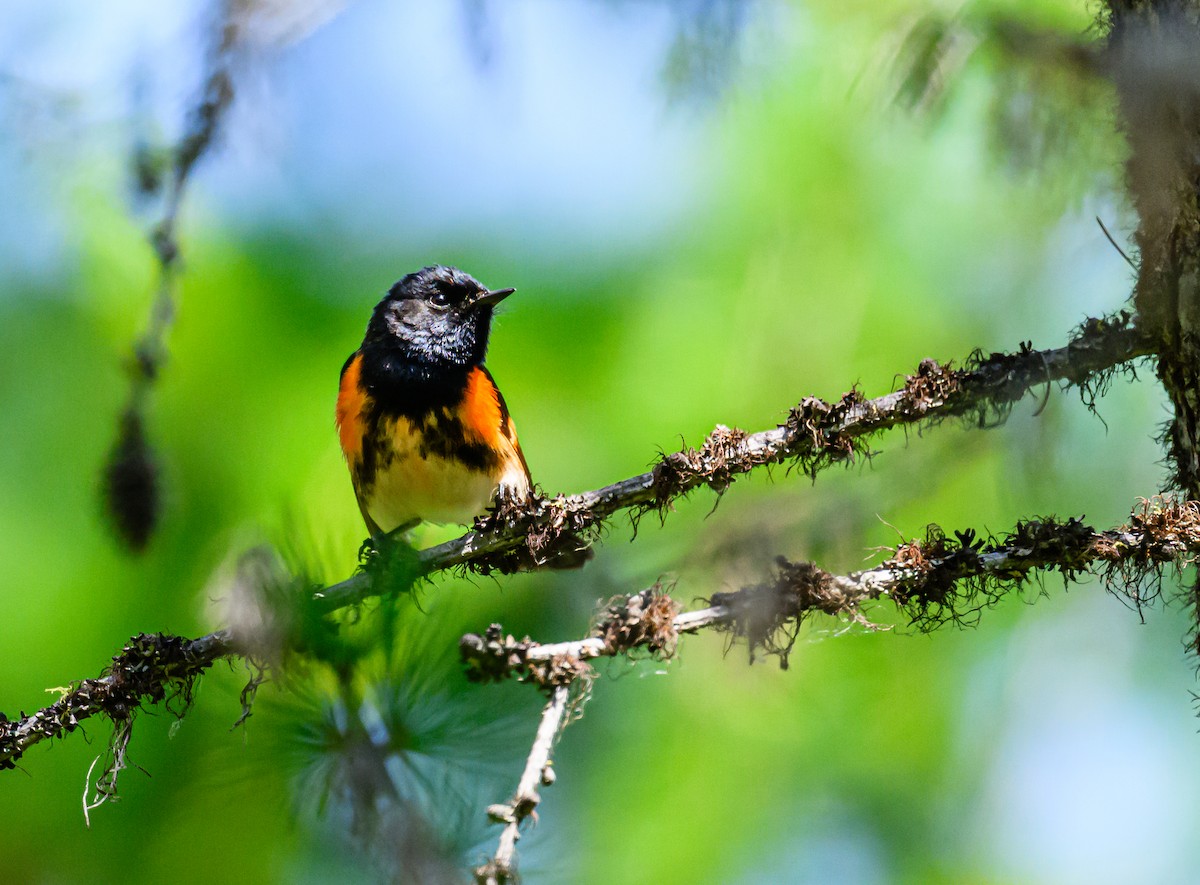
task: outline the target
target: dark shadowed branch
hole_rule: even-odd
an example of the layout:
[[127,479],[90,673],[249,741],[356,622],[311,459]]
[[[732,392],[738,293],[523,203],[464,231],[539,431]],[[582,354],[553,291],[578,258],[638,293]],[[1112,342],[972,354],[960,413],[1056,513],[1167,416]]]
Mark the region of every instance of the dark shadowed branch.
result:
[[[1139,257],[1133,303],[1144,320],[1145,331],[1155,339],[1156,370],[1174,410],[1163,438],[1172,469],[1172,486],[1188,497],[1200,498],[1200,1],[1182,0],[1108,0],[1107,51],[1110,57],[1120,125],[1130,146],[1125,171],[1130,200],[1139,217],[1135,238]],[[1194,627],[1191,650],[1200,655],[1200,581],[1191,587]]]
[[[133,346],[128,366],[130,381],[129,395],[118,421],[117,438],[105,464],[103,476],[104,501],[117,535],[130,550],[140,551],[147,546],[157,524],[160,507],[159,470],[146,430],[148,400],[167,357],[166,339],[176,313],[180,251],[176,229],[186,187],[197,164],[214,141],[221,120],[233,98],[231,59],[239,33],[230,6],[218,24],[218,31],[202,93],[190,113],[183,136],[175,148],[165,188],[163,213],[148,236],[158,264],[158,281],[146,328]],[[157,174],[150,168],[145,170],[151,190],[157,189]]]

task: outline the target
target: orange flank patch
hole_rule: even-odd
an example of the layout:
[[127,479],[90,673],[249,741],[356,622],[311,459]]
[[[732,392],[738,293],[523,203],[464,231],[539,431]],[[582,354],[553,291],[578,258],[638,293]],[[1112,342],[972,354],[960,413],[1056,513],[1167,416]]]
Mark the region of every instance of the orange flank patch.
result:
[[346,366],[342,374],[336,408],[336,419],[341,447],[348,462],[353,464],[361,460],[364,431],[362,411],[366,401],[366,393],[360,385],[362,354],[356,354]]
[[486,445],[498,447],[501,441],[502,415],[499,392],[487,371],[476,366],[468,376],[466,389],[459,414],[466,434],[474,437]]
[[[524,485],[520,489],[527,489],[529,482],[529,470],[518,440],[514,423],[510,414],[505,429],[505,435],[511,446],[512,459],[519,463],[512,468],[524,478]],[[515,486],[520,486],[520,482],[516,482]],[[511,479],[509,485],[514,485]]]

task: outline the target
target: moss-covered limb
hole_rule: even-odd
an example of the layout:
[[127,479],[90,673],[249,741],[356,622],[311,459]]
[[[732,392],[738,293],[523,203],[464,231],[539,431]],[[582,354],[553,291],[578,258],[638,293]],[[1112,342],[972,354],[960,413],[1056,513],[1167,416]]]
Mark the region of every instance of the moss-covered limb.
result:
[[[762,465],[791,462],[811,473],[864,451],[865,437],[897,424],[935,421],[965,415],[984,422],[993,421],[1036,385],[1055,381],[1078,385],[1089,403],[1114,371],[1149,352],[1146,340],[1126,314],[1113,319],[1089,321],[1065,347],[1041,352],[1025,346],[1013,354],[976,355],[960,370],[925,360],[896,392],[868,401],[852,390],[835,404],[808,397],[793,409],[784,425],[752,435],[719,427],[700,450],[689,449],[665,457],[653,471],[584,494],[504,502],[472,531],[457,540],[415,553],[398,546],[396,556],[376,557],[387,561],[337,584],[313,591],[308,615],[328,613],[411,584],[415,578],[459,565],[482,571],[551,566],[556,556],[593,543],[605,519],[621,509],[667,512],[673,500],[704,484],[723,492],[737,477]],[[152,684],[130,697],[111,675],[82,682],[57,703],[33,715],[0,722],[0,768],[15,761],[31,745],[69,732],[82,720],[100,713],[133,709],[144,700],[156,701]],[[199,673],[217,659],[235,653],[230,631],[224,630],[194,641],[159,636],[181,643],[183,675]],[[959,618],[959,608],[942,606],[937,594],[912,584],[907,591],[913,613],[928,621],[944,610]],[[744,616],[733,619],[748,636],[769,635]],[[931,588],[948,573],[937,568],[926,583]],[[618,642],[602,645],[606,653],[626,648]],[[873,580],[868,573],[859,573],[862,581]]]
[[[1151,346],[1127,313],[1110,318],[1088,320],[1064,347],[1039,351],[1026,344],[1014,353],[973,354],[962,369],[925,359],[896,392],[867,400],[855,388],[833,403],[808,396],[793,408],[784,425],[752,434],[719,425],[699,449],[688,448],[662,457],[656,469],[589,492],[504,502],[463,536],[417,553],[416,569],[421,575],[461,566],[482,573],[535,569],[553,563],[555,558],[593,544],[607,519],[621,510],[632,510],[635,519],[650,511],[665,516],[675,501],[703,485],[722,493],[741,475],[771,464],[793,464],[811,475],[828,466],[866,454],[868,437],[899,424],[935,423],[948,418],[966,418],[984,426],[1001,422],[1013,404],[1039,385],[1056,382],[1078,387],[1090,407],[1116,371],[1152,353]],[[320,608],[331,611],[395,589],[362,573],[318,591]]]
[[515,677],[546,689],[592,676],[587,660],[643,650],[660,659],[673,656],[679,634],[709,628],[729,631],[748,642],[753,657],[759,650],[778,655],[784,667],[801,621],[811,613],[822,613],[873,628],[866,611],[871,602],[887,597],[922,631],[948,623],[973,624],[980,612],[1039,576],[1055,572],[1069,582],[1084,574],[1098,575],[1108,587],[1138,605],[1154,600],[1167,568],[1180,568],[1200,553],[1200,504],[1159,498],[1142,502],[1131,514],[1129,524],[1100,532],[1076,519],[1042,518],[1019,522],[1012,531],[998,537],[980,538],[970,529],[949,534],[931,525],[923,538],[901,543],[881,565],[845,575],[835,575],[810,562],[793,562],[781,557],[770,579],[734,592],[714,594],[707,607],[684,613],[660,585],[607,604],[590,636],[579,640],[548,644],[506,635],[499,625],[462,638],[459,649],[470,679],[483,682]]
[[734,592],[715,594],[705,608],[684,613],[661,585],[606,603],[589,636],[573,641],[541,644],[527,637],[519,640],[494,623],[482,634],[466,634],[459,645],[468,678],[479,683],[515,678],[536,685],[549,696],[534,745],[513,800],[488,808],[490,818],[504,825],[496,855],[475,870],[476,882],[491,885],[515,882],[516,843],[523,819],[532,815],[540,799],[537,786],[554,782],[548,752],[570,712],[568,701],[573,690],[580,702],[588,696],[595,674],[589,659],[642,652],[660,660],[673,658],[680,634],[710,628],[729,633],[748,642],[752,662],[757,651],[776,655],[785,669],[802,620],[815,611],[874,629],[865,612],[870,603],[887,597],[923,631],[951,622],[971,623],[984,608],[1022,587],[1035,575],[1056,572],[1069,581],[1084,573],[1099,575],[1111,589],[1140,604],[1156,591],[1166,568],[1180,568],[1200,553],[1200,504],[1159,498],[1142,502],[1132,513],[1128,524],[1098,532],[1077,519],[1042,518],[1019,522],[1009,534],[984,540],[968,529],[951,536],[931,525],[923,538],[899,544],[881,565],[846,575],[835,575],[811,563],[778,559],[770,579]]
[[692,612],[688,627],[680,627],[679,606],[659,584],[626,597],[617,597],[606,604],[589,636],[581,640],[552,644],[537,643],[527,637],[521,641],[504,633],[500,625],[494,623],[482,634],[466,634],[460,641],[460,652],[469,680],[479,682],[499,681],[512,676],[531,682],[548,691],[561,685],[568,685],[582,679],[590,681],[594,675],[586,661],[591,658],[621,654],[640,648],[657,657],[666,658],[673,656],[678,632],[698,629],[703,625]]
[[721,622],[750,643],[752,656],[756,649],[779,654],[784,665],[800,621],[811,612],[822,612],[867,625],[866,604],[886,596],[921,630],[931,630],[947,623],[972,625],[984,609],[1051,572],[1070,582],[1085,574],[1096,575],[1112,590],[1139,606],[1156,599],[1166,569],[1180,569],[1200,553],[1200,504],[1157,498],[1139,503],[1126,525],[1099,532],[1078,519],[1038,518],[1019,522],[1011,532],[983,539],[969,529],[948,534],[935,525],[928,528],[925,537],[900,544],[881,565],[844,576],[831,574],[810,563],[793,563],[781,558],[773,580],[734,593],[714,595],[711,603],[730,609],[730,616]]
[[[180,716],[192,703],[195,680],[217,660],[234,653],[230,631],[219,631],[194,640],[162,634],[140,634],[131,638],[101,677],[83,680],[64,692],[61,699],[32,714],[9,720],[0,713],[0,770],[13,767],[29,748],[46,740],[70,734],[86,720],[100,715],[116,724],[128,723],[144,703],[178,703]],[[123,756],[127,735],[118,746],[110,747],[113,759]]]
[[[881,565],[847,575],[834,575],[813,564],[780,559],[770,579],[735,592],[716,594],[705,608],[685,613],[660,585],[607,603],[589,636],[573,642],[544,644],[504,634],[499,626],[463,637],[460,649],[469,677],[479,682],[514,677],[537,684],[551,694],[561,687],[590,683],[594,675],[587,660],[639,651],[664,660],[674,655],[679,635],[712,627],[746,640],[753,656],[760,651],[778,655],[784,666],[802,619],[815,611],[871,627],[866,611],[870,602],[888,597],[922,630],[948,623],[971,623],[981,611],[1041,573],[1056,572],[1069,581],[1084,573],[1096,574],[1138,606],[1155,598],[1167,568],[1180,568],[1200,553],[1200,504],[1157,498],[1139,504],[1127,525],[1099,532],[1078,520],[1049,518],[1024,521],[1003,536],[983,540],[968,529],[949,535],[932,525],[924,538],[899,545]],[[0,769],[13,767],[30,746],[72,733],[83,721],[101,715],[115,725],[107,766],[96,783],[102,798],[122,766],[134,714],[146,703],[177,703],[180,715],[192,702],[195,679],[219,659],[245,653],[228,629],[192,640],[157,633],[133,636],[100,678],[84,680],[64,692],[60,699],[35,713],[10,720],[0,717]],[[251,676],[249,691],[262,679]]]

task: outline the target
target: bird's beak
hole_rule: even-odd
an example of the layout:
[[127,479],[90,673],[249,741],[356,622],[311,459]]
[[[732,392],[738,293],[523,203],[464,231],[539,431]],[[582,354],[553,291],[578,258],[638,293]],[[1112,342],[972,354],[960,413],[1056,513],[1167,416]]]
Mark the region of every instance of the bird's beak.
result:
[[515,288],[507,288],[503,289],[487,291],[475,299],[475,305],[488,306],[494,306],[514,292]]

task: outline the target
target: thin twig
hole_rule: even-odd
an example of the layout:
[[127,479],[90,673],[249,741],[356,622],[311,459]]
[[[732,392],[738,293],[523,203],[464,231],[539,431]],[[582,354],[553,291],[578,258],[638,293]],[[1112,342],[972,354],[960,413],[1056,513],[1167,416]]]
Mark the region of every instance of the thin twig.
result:
[[1116,241],[1098,214],[1095,219],[1110,244],[1136,273],[1138,269],[1136,264]]
[[552,784],[554,779],[550,759],[555,740],[562,728],[569,708],[570,685],[562,685],[554,688],[542,714],[533,744],[513,798],[507,804],[491,806],[487,811],[491,819],[505,824],[495,855],[475,870],[476,882],[482,885],[505,885],[514,881],[516,844],[520,837],[520,827],[524,820],[532,816],[536,823],[536,809],[540,801],[539,786]]

